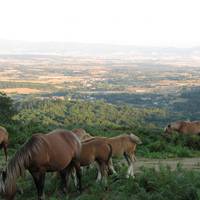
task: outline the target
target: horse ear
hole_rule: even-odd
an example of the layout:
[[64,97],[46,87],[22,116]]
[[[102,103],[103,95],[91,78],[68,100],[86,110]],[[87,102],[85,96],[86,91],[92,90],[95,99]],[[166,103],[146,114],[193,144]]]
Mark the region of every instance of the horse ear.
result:
[[168,124],[168,128],[171,128],[171,124]]

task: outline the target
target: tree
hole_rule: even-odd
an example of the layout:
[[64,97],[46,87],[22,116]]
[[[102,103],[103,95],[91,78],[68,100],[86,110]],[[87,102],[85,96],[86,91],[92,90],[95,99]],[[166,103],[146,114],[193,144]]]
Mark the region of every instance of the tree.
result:
[[13,115],[16,113],[16,112],[13,105],[13,100],[4,93],[0,92],[0,124],[9,124],[12,120]]

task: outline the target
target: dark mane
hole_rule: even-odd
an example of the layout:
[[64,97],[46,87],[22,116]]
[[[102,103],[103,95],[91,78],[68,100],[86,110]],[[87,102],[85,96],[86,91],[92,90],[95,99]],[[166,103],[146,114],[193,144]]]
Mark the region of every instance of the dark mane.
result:
[[9,162],[6,168],[6,173],[7,175],[4,183],[1,189],[1,191],[5,191],[6,190],[12,191],[14,185],[17,177],[24,175],[24,173],[27,167],[29,166],[33,153],[39,153],[42,146],[44,145],[45,141],[41,136],[40,138],[40,134],[35,134],[37,135],[34,135],[18,150],[14,156]]

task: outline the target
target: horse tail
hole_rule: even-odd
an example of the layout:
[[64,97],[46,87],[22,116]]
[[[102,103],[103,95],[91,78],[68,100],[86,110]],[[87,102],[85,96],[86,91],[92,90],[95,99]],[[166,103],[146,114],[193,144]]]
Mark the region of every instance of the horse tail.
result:
[[108,143],[109,149],[110,149],[107,161],[107,165],[112,156],[112,145]]
[[142,142],[140,138],[132,133],[128,136],[130,136],[131,141],[137,144],[142,144]]

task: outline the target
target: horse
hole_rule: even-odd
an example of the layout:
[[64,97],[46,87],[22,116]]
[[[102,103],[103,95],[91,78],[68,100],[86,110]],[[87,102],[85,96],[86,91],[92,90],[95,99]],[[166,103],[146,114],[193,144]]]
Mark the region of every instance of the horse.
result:
[[[101,178],[105,177],[107,174],[107,167],[110,159],[112,155],[112,146],[101,139],[95,138],[94,140],[82,142],[82,148],[80,158],[80,165],[83,166],[87,166],[95,162],[96,161],[98,165],[98,168],[101,174]],[[99,178],[98,180],[100,180]]]
[[9,137],[8,133],[6,129],[0,126],[0,149],[3,148],[4,149],[5,159],[7,162],[7,153],[8,141],[8,137]]
[[[101,176],[98,177],[97,181],[99,181],[103,179],[104,178],[106,178],[107,174],[109,161],[112,155],[112,146],[103,140],[98,138],[94,138],[91,140],[82,142],[82,147],[80,157],[80,166],[82,167],[89,166],[94,163],[96,162],[97,164],[98,171],[100,172]],[[73,170],[72,176],[75,177],[74,175],[74,171]],[[75,184],[76,186],[76,179],[74,179]]]
[[[132,133],[130,134],[124,134],[117,136],[109,138],[105,137],[94,137],[106,142],[106,143],[111,145],[112,149],[112,157],[115,157],[124,156],[128,164],[128,169],[126,177],[130,177],[130,176],[134,178],[134,172],[133,165],[136,160],[136,158],[135,153],[137,144],[142,144],[142,142],[139,137],[138,137]],[[109,171],[116,174],[112,161],[112,159],[110,159],[108,165]],[[98,170],[98,175],[97,179],[101,179],[101,175],[99,171]],[[93,140],[94,138],[93,139],[89,139],[88,142]]]
[[177,122],[173,122],[167,125],[168,126],[164,128],[164,133],[166,134],[170,134],[174,131],[179,132],[177,133],[188,135],[186,134],[200,135],[200,121],[175,121]]
[[[76,128],[71,131],[79,138],[81,142],[85,141],[85,140],[93,138],[93,136],[92,136],[83,129],[81,128]],[[57,177],[58,175],[58,174],[56,171],[53,175],[53,177]],[[74,177],[74,171],[73,174],[72,174],[75,181],[76,182],[75,178]]]
[[43,191],[45,180],[45,173],[50,172],[59,171],[61,178],[61,185],[64,193],[66,193],[69,180],[70,170],[75,167],[78,181],[79,190],[81,191],[81,180],[80,165],[79,161],[81,150],[81,143],[77,136],[73,132],[60,129],[58,129],[46,134],[40,134],[42,133],[35,134],[19,149],[9,162],[6,167],[6,171],[2,173],[2,178],[0,186],[0,190],[6,200],[13,200],[17,191],[16,181],[17,177],[24,175],[26,168],[32,176],[37,189],[38,200],[42,200],[46,198]]
[[83,129],[81,128],[75,128],[77,129],[73,129],[72,132],[76,134],[79,138],[81,141],[82,141],[93,138],[93,136],[92,136]]

